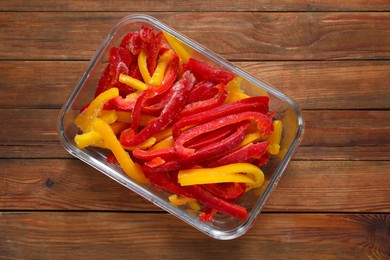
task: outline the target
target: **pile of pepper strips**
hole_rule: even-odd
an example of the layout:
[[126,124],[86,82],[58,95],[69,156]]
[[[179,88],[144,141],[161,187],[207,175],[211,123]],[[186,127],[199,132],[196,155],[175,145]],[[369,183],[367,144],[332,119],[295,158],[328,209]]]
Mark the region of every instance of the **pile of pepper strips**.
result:
[[129,176],[141,183],[148,182],[174,194],[169,197],[172,204],[179,205],[187,203],[192,209],[201,210],[200,221],[211,221],[217,212],[231,215],[240,219],[246,219],[247,209],[235,203],[246,191],[261,186],[264,180],[263,172],[258,168],[266,163],[280,141],[281,130],[280,121],[272,121],[272,115],[268,107],[268,96],[249,97],[239,89],[239,78],[228,72],[216,68],[193,58],[172,36],[160,32],[155,34],[152,28],[142,27],[139,31],[128,33],[123,39],[118,47],[111,48],[108,63],[99,81],[94,100],[82,109],[75,122],[82,132],[75,137],[76,145],[80,148],[94,146],[109,149],[111,153],[106,160],[110,163],[118,163]]

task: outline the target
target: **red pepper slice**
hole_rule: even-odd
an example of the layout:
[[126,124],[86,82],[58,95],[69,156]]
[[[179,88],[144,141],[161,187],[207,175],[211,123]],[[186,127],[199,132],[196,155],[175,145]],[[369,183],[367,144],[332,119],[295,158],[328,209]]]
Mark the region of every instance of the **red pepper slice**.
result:
[[179,117],[184,117],[189,115],[198,113],[204,111],[208,111],[212,108],[219,106],[225,102],[227,97],[227,90],[225,84],[219,84],[214,87],[214,88],[218,90],[217,94],[213,97],[209,99],[187,104],[181,112]]
[[166,92],[160,95],[145,100],[144,104],[141,109],[148,114],[155,116],[159,116],[169,100],[171,99],[174,92],[172,88]]
[[142,26],[140,30],[140,36],[143,42],[145,43],[149,43],[153,40],[154,36],[153,28],[145,27],[147,26]]
[[141,81],[143,81],[143,79],[137,63],[133,63],[135,64],[130,64],[129,68],[129,72],[128,75],[132,77]]
[[191,185],[189,186],[184,186],[181,188],[192,196],[188,196],[194,198],[203,204],[218,211],[219,212],[227,214],[238,218],[242,220],[247,217],[247,210],[243,207],[233,203],[228,202],[222,199],[215,196],[203,187],[199,185]]
[[218,211],[209,207],[206,207],[204,211],[199,215],[199,220],[205,222],[211,222],[217,212]]
[[[273,125],[270,119],[267,115],[261,113],[248,111],[250,112],[244,112],[231,115],[222,118],[218,118],[200,125],[198,125],[182,133],[176,140],[174,146],[177,152],[179,157],[184,158],[188,158],[194,155],[196,150],[185,147],[185,144],[190,140],[198,136],[203,133],[210,132],[225,126],[245,121],[251,120],[255,120],[257,123],[257,128],[261,133],[263,138],[269,135],[273,130]],[[219,143],[215,145],[220,146]],[[204,151],[206,153],[210,152]]]
[[114,98],[105,103],[103,109],[108,110],[113,110],[128,111],[132,111],[134,107],[136,101],[132,98],[124,98],[120,96],[118,96]]
[[193,138],[198,136],[203,133],[206,133],[213,130],[209,125],[205,124],[195,128],[189,130],[181,135],[176,141],[174,145],[177,154],[182,160],[182,164],[187,168],[200,162],[214,158],[230,150],[235,147],[241,143],[245,135],[245,131],[249,125],[249,121],[245,121],[238,124],[232,125],[232,129],[236,129],[231,135],[224,139],[216,143],[212,143],[199,149],[188,148],[184,146],[187,142]]
[[149,181],[149,182],[158,187],[164,190],[171,192],[175,194],[182,195],[188,197],[190,197],[191,194],[184,190],[171,175],[169,172],[171,169],[180,168],[180,166],[177,161],[171,161],[167,163],[166,162],[165,167],[161,167],[153,168],[146,165],[142,165],[143,172],[145,176]]
[[112,69],[114,69],[117,65],[119,62],[123,62],[126,66],[126,67],[135,60],[135,56],[127,49],[122,47],[113,47],[110,49],[109,60],[112,65],[113,65]]
[[256,111],[260,113],[268,113],[268,104],[269,98],[265,96],[259,96],[257,97],[253,97],[241,100],[231,103],[222,105],[209,110],[205,111],[192,115],[182,118],[173,125],[173,129],[172,131],[174,139],[177,139],[180,135],[182,131],[181,129],[188,126],[200,124],[222,117],[246,111]]
[[258,159],[257,159],[253,162],[252,162],[253,164],[258,166],[259,167],[263,166],[264,165],[269,161],[270,153],[271,152],[265,151],[262,157]]
[[146,151],[139,149],[135,149],[133,152],[133,156],[139,159],[147,161],[151,160],[157,157],[159,157],[165,160],[166,161],[176,159],[176,155],[175,151],[173,147],[167,147],[169,148],[165,148],[156,150],[150,150]]
[[153,159],[146,162],[145,161],[145,165],[149,167],[154,168],[158,167],[166,163],[166,162],[163,158],[159,157],[157,157],[153,158]]
[[127,34],[122,40],[120,44],[120,47],[128,49],[133,55],[138,55],[142,47],[142,39],[141,39],[139,31],[135,31]]
[[164,75],[161,85],[153,89],[156,94],[161,94],[170,89],[176,79],[178,75],[179,65],[179,58],[175,52],[173,52],[172,55],[172,59],[167,68]]
[[204,135],[199,136],[199,138],[195,138],[191,140],[191,141],[187,143],[188,147],[194,149],[199,149],[213,143],[216,143],[226,138],[232,134],[235,130],[230,126],[226,126],[228,127],[223,127],[210,133],[207,133]]
[[247,162],[252,159],[257,159],[261,157],[264,153],[266,149],[269,144],[269,142],[259,142],[261,143],[256,143],[242,148],[238,150],[228,154],[219,159],[214,161],[206,166],[211,168],[229,164],[241,162]]
[[98,86],[95,92],[95,98],[100,94],[109,89],[112,88],[112,76],[110,73],[110,65],[108,64],[103,72],[102,77],[101,75],[100,79],[98,83]]
[[226,84],[234,78],[234,75],[228,72],[218,69],[198,60],[194,59],[195,58],[190,58],[187,63],[186,65],[186,69],[191,70],[196,76],[201,78],[201,79],[210,81],[215,82],[222,83]]
[[123,146],[136,146],[140,144],[148,139],[168,125],[173,122],[184,106],[191,89],[193,87],[195,79],[191,72],[186,72],[179,81],[177,81],[173,87],[174,92],[171,98],[159,116],[150,123],[143,128],[140,132],[136,134],[130,129],[122,131],[120,138],[120,141]]
[[216,196],[220,198],[228,201],[232,201],[236,200],[242,196],[245,192],[247,186],[245,184],[241,183],[237,183],[229,182],[231,183],[226,183],[206,184],[202,186],[205,188]]
[[152,75],[156,67],[159,53],[162,43],[163,36],[162,32],[161,32],[154,36],[150,43],[148,47],[148,51],[147,64],[148,70],[151,75]]
[[141,112],[142,107],[144,103],[150,94],[152,90],[150,89],[146,89],[145,91],[141,92],[136,100],[134,105],[132,117],[131,128],[134,134],[136,134],[138,131],[139,123],[139,119]]
[[122,74],[129,75],[129,65],[135,62],[135,56],[131,54],[131,53],[128,49],[120,47],[114,47],[110,49],[110,55],[109,59],[110,63],[110,73],[112,76],[112,85],[118,88],[121,96],[125,96],[135,91],[135,90],[131,87],[119,82],[119,75]]
[[179,59],[177,55],[174,53],[171,55],[174,55],[164,75],[161,85],[155,88],[153,88],[153,92],[152,97],[145,101],[145,103],[142,107],[143,111],[154,116],[158,116],[166,105],[169,100],[173,95],[172,86],[178,75]]
[[205,93],[209,94],[210,93],[209,91],[211,88],[212,90],[215,85],[216,84],[210,81],[202,81],[195,85],[192,91],[191,92],[187,102],[190,103],[192,103],[203,100],[206,100],[213,97],[213,95],[214,97],[216,92],[212,93],[212,95],[205,95]]
[[109,163],[113,164],[118,163],[118,162],[114,154],[112,152],[109,154],[108,155],[106,160],[108,164]]

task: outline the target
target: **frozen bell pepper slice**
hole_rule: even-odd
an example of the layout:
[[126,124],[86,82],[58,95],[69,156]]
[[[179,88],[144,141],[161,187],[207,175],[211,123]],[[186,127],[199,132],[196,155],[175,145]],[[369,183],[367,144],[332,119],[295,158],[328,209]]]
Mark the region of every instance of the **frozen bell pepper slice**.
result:
[[79,149],[83,149],[89,146],[94,146],[101,141],[102,141],[102,139],[99,133],[93,130],[83,134],[77,134],[74,139],[76,145]]
[[179,65],[179,59],[175,52],[171,52],[171,59],[169,64],[165,71],[162,81],[160,85],[153,88],[154,92],[158,95],[163,93],[168,90],[172,86],[178,75]]
[[215,108],[195,114],[191,115],[181,118],[173,125],[172,133],[175,140],[182,133],[182,129],[189,126],[202,124],[203,123],[219,118],[234,114],[247,111],[256,111],[260,113],[268,113],[268,104],[269,98],[265,96],[259,96],[257,97],[253,97],[235,102],[228,104],[224,104]]
[[187,63],[187,68],[192,71],[195,75],[199,76],[201,79],[215,82],[227,84],[227,83],[235,78],[234,74],[218,69],[198,60],[194,59],[195,58],[190,58]]
[[177,54],[182,62],[186,62],[190,59],[192,51],[188,48],[182,43],[171,35],[165,32],[163,32],[165,38],[168,43],[173,49]]
[[133,55],[138,55],[142,47],[143,42],[140,36],[140,35],[139,31],[135,31],[127,34],[122,40],[120,44],[120,47],[128,49]]
[[180,206],[188,204],[193,210],[198,211],[202,208],[200,206],[195,199],[175,194],[173,194],[168,197],[168,198],[170,202],[173,206]]
[[215,90],[217,89],[212,88],[216,85],[214,82],[208,81],[202,81],[198,83],[197,83],[192,90],[189,97],[188,98],[188,103],[193,103],[199,101],[205,100],[214,97],[216,92],[212,93],[212,91],[210,91],[210,89]]
[[171,192],[175,194],[180,195],[187,197],[191,197],[191,194],[187,192],[173,179],[169,173],[170,169],[177,169],[180,167],[177,161],[171,161],[168,163],[166,163],[164,167],[159,167],[153,168],[146,165],[141,166],[146,177],[150,183],[164,190]]
[[227,97],[227,93],[225,85],[221,83],[221,84],[216,85],[214,88],[218,91],[215,96],[209,99],[187,104],[181,112],[179,117],[184,117],[189,115],[198,113],[204,111],[208,111],[213,108],[219,106],[224,103]]
[[241,197],[245,192],[247,187],[244,183],[229,182],[227,183],[206,184],[203,185],[204,189],[205,188],[216,196],[222,199],[229,201],[234,201]]
[[119,163],[127,175],[128,175],[134,179],[138,182],[142,183],[146,183],[148,182],[144,175],[140,166],[132,161],[129,154],[126,152],[119,142],[115,134],[109,125],[105,122],[98,118],[93,119],[93,127],[100,135],[104,141],[106,145],[112,152]]
[[262,113],[254,112],[248,111],[250,112],[244,112],[231,115],[222,118],[218,118],[200,125],[198,125],[188,130],[183,132],[176,140],[174,146],[179,156],[184,159],[193,156],[196,150],[186,147],[186,143],[190,140],[204,133],[213,131],[225,126],[230,125],[249,120],[253,120],[257,123],[257,127],[263,138],[267,137],[273,130],[273,126],[268,116]]
[[124,74],[120,74],[119,78],[119,82],[120,82],[129,86],[137,90],[142,91],[147,89],[149,87],[145,83],[137,79],[130,76]]
[[77,116],[75,120],[76,125],[80,128],[81,128],[84,133],[91,131],[93,127],[93,120],[97,117],[99,116],[105,103],[119,95],[119,90],[116,88],[111,88],[100,94],[93,100],[85,111]]
[[161,85],[163,79],[169,64],[173,57],[173,51],[171,50],[167,50],[167,51],[163,53],[160,57],[156,68],[155,69],[149,82],[149,84],[153,86],[157,86]]
[[282,128],[283,128],[281,120],[275,120],[273,123],[274,129],[273,133],[266,139],[271,142],[268,148],[267,149],[270,153],[272,155],[276,155],[278,154],[280,149],[280,145],[282,134]]
[[181,159],[182,163],[185,167],[189,167],[205,161],[210,160],[216,157],[229,151],[241,143],[245,135],[245,132],[250,122],[245,121],[229,126],[234,130],[231,135],[217,142],[206,145],[201,147],[197,149],[192,147],[187,147],[185,141],[187,132],[195,133],[196,134],[191,136],[195,138],[199,136],[197,131],[205,131],[201,133],[207,133],[208,131],[207,127],[195,127],[194,129],[190,129],[177,139],[174,145],[175,150],[177,154]]
[[160,50],[162,46],[162,42],[163,36],[162,32],[160,32],[156,35],[153,34],[153,38],[148,45],[148,50],[147,65],[149,73],[152,75],[154,74],[157,64],[158,57]]
[[151,160],[157,157],[159,157],[165,160],[166,161],[171,160],[176,158],[176,154],[174,148],[172,147],[167,147],[169,148],[165,148],[157,150],[150,150],[146,151],[139,149],[135,149],[133,152],[133,156],[139,159],[147,161]]
[[224,165],[242,162],[247,162],[251,160],[252,159],[259,159],[263,155],[266,150],[268,145],[269,145],[269,142],[259,142],[261,143],[251,144],[231,153],[228,154],[214,161],[207,165],[207,167],[216,167]]
[[147,49],[143,47],[138,56],[138,66],[143,79],[146,84],[149,84],[150,80],[151,80],[151,76],[148,69],[147,64]]
[[155,134],[160,131],[173,121],[180,112],[184,105],[191,89],[194,84],[195,80],[194,76],[189,72],[183,74],[182,78],[178,81],[175,84],[172,88],[174,89],[174,93],[171,98],[168,102],[158,118],[157,118],[143,128],[139,133],[135,134],[133,130],[131,129],[123,131],[120,137],[121,145],[128,146],[135,146],[143,142],[147,139],[151,137]]
[[210,192],[204,188],[199,185],[191,185],[182,187],[184,191],[190,194],[188,197],[194,198],[194,199],[210,208],[217,210],[219,212],[233,216],[242,220],[247,217],[247,210],[243,207],[233,203],[226,201],[215,196]]
[[178,174],[178,181],[180,185],[184,186],[200,184],[220,183],[233,182],[240,183],[244,183],[251,187],[257,187],[261,186],[264,180],[264,175],[260,168],[252,164],[248,163],[236,163],[212,168],[200,168],[192,169],[180,170]]
[[206,207],[204,211],[200,214],[199,215],[199,220],[205,222],[211,222],[216,214],[217,212],[217,210],[209,207]]

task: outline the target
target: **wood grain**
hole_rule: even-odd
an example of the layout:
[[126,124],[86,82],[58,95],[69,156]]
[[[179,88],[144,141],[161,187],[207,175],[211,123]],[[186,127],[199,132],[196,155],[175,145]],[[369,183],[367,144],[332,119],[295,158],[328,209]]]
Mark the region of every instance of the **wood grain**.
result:
[[[358,259],[390,259],[390,85],[390,0],[363,1],[293,0],[182,1],[178,0],[53,1],[4,1],[0,1],[0,259],[210,259]],[[293,98],[303,110],[306,127],[304,138],[283,176],[251,229],[240,238],[230,241],[220,241],[209,238],[67,153],[58,140],[57,125],[59,111],[88,65],[88,61],[99,47],[113,25],[126,15],[146,12],[220,55],[251,74]]]
[[[307,110],[302,113],[305,120],[305,134],[300,149],[307,149],[307,147],[314,147],[318,149],[313,153],[302,151],[294,159],[308,159],[325,160],[329,158],[349,160],[353,158],[359,159],[382,160],[390,157],[390,138],[388,134],[390,129],[390,112],[373,110],[369,111],[361,110]],[[59,110],[55,109],[0,109],[0,158],[69,158],[65,151],[60,145],[57,132]]]
[[[317,13],[307,12],[295,12],[291,13],[281,12],[264,13],[260,12],[169,12],[165,13],[150,13],[154,16],[190,38],[219,53],[224,57],[231,60],[317,60],[340,59],[390,59],[390,39],[389,35],[390,19],[387,13],[377,12],[321,12]],[[112,26],[128,13],[108,12],[40,12],[20,13],[16,16],[14,12],[1,12],[0,39],[0,59],[5,60],[89,60],[93,53],[100,45]]]
[[15,258],[23,258],[27,255],[31,258],[53,258],[57,259],[76,258],[101,259],[111,258],[120,259],[124,258],[138,259],[142,258],[153,259],[167,258],[172,259],[203,259],[212,257],[216,259],[240,259],[244,254],[247,259],[311,259],[319,257],[323,259],[379,259],[385,259],[390,256],[390,238],[387,233],[390,226],[390,215],[376,214],[260,214],[253,227],[249,232],[236,240],[224,241],[212,240],[184,223],[167,214],[104,213],[58,212],[2,212],[0,217],[0,248],[4,255]]
[[[390,111],[360,111],[308,110],[303,113],[306,131],[301,146],[304,147],[333,147],[336,153],[340,150],[345,151],[351,150],[350,147],[373,147],[382,146],[383,152],[379,154],[377,159],[389,157],[390,150],[387,149],[390,145],[389,133],[390,129]],[[65,152],[60,146],[57,131],[58,116],[59,111],[55,109],[0,109],[0,154],[2,158],[14,158],[20,156],[30,158],[48,158],[56,156],[63,157]],[[360,152],[364,152],[359,156],[364,158],[367,151],[361,148],[357,148]],[[326,154],[318,154],[318,160],[327,159]],[[352,159],[351,155],[345,154],[343,159]],[[305,159],[305,153],[300,153],[301,159]],[[373,154],[366,156],[374,159]],[[355,151],[354,155],[358,155]],[[349,147],[344,150],[344,147]]]
[[47,0],[36,2],[28,2],[18,0],[14,1],[4,1],[0,2],[0,10],[5,11],[134,11],[138,12],[177,11],[199,11],[203,12],[214,11],[222,12],[223,11],[313,11],[390,11],[390,5],[388,1],[384,0],[358,1],[359,0],[338,2],[331,2],[327,0],[319,0],[315,1],[303,0],[278,0],[274,1],[258,0],[243,0],[229,1],[228,4],[224,1],[194,1],[166,0],[162,1],[156,0],[134,0],[130,3],[124,0],[110,1],[94,1],[90,0],[82,1],[72,1],[68,0],[62,1]]
[[[261,80],[293,98],[302,109],[385,109],[390,108],[390,61],[298,61],[296,62],[234,62],[234,64]],[[86,61],[0,61],[0,108],[59,108],[64,104],[88,65]],[[39,80],[34,79],[39,75]]]
[[[0,208],[10,210],[104,210],[127,211],[154,211],[159,209],[136,194],[123,187],[89,166],[76,159],[66,160],[42,159],[38,160],[30,159],[23,160],[15,159],[0,160],[0,167],[4,173],[0,175]],[[344,161],[339,162],[329,161],[292,161],[277,187],[270,197],[264,209],[265,211],[280,212],[390,212],[390,202],[388,198],[390,183],[390,161],[358,161],[354,162]]]

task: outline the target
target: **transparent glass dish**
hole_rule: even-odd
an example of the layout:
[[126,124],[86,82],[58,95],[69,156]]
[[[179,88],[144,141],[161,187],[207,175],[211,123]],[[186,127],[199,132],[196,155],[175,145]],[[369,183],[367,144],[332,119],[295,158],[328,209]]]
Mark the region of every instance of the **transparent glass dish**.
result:
[[[59,137],[64,147],[69,153],[100,171],[104,174],[168,212],[204,233],[216,239],[226,240],[237,238],[249,230],[257,216],[261,211],[267,199],[277,184],[299,143],[303,133],[303,121],[300,109],[290,98],[253,77],[199,44],[189,39],[152,17],[145,15],[130,15],[123,18],[112,30],[91,60],[89,66],[60,112],[59,119]],[[244,221],[224,214],[217,214],[211,222],[200,222],[198,216],[199,212],[195,212],[186,207],[176,207],[170,204],[168,198],[170,194],[149,184],[138,184],[125,174],[120,167],[106,162],[107,153],[100,149],[90,148],[80,150],[75,146],[74,139],[79,130],[74,123],[75,118],[83,106],[92,100],[100,77],[108,61],[110,47],[118,46],[123,37],[129,32],[140,30],[142,25],[154,28],[154,32],[164,31],[174,37],[192,50],[192,56],[209,64],[231,72],[244,79],[241,86],[245,93],[251,96],[266,95],[270,98],[270,110],[275,111],[275,117],[283,122],[283,133],[280,152],[277,156],[271,156],[269,163],[262,169],[265,176],[265,182],[261,189],[256,192],[249,192],[237,203],[247,208],[248,216]]]

